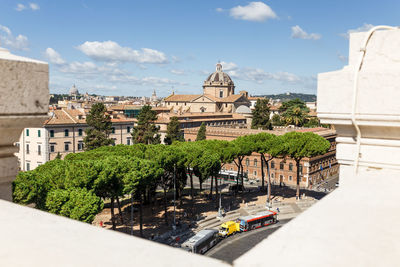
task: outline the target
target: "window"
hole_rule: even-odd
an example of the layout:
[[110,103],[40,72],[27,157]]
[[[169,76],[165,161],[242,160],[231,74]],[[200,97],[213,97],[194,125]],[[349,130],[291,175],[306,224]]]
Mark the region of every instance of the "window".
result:
[[54,137],[54,130],[50,130],[49,133],[50,133],[50,137]]
[[283,170],[284,168],[284,163],[282,162],[280,162],[280,169]]
[[41,130],[38,130],[38,137],[41,137]]
[[257,159],[254,159],[254,167],[257,167]]
[[30,148],[28,143],[27,145],[26,143],[26,154],[29,154],[30,153],[30,149],[28,148]]
[[64,148],[65,151],[69,151],[69,143],[64,143],[65,147],[64,146],[65,150]]
[[271,169],[275,169],[275,162],[273,161],[271,161]]
[[274,173],[271,173],[271,178],[274,178]]
[[230,168],[230,171],[234,170],[232,169],[234,168]]
[[130,138],[127,138],[127,145],[130,145],[130,140],[131,142]]
[[38,155],[41,155],[41,145],[38,145]]
[[246,166],[249,166],[250,165],[250,161],[247,157],[246,159]]
[[127,129],[127,133],[130,133],[130,129],[131,129],[128,125]]
[[83,143],[82,142],[78,142],[78,150],[83,150]]
[[30,162],[27,162],[26,165],[26,170],[29,171],[30,169]]
[[115,134],[115,127],[112,127],[111,129],[111,133]]
[[299,173],[302,173],[303,171],[302,165],[300,163],[299,168]]
[[254,171],[254,176],[257,176],[257,171]]
[[55,145],[54,144],[50,144],[50,152],[54,152],[55,150]]
[[289,176],[289,181],[292,181],[292,176]]
[[293,171],[293,164],[291,162],[289,165],[289,171]]
[[83,130],[82,129],[78,129],[78,136],[82,136],[83,134]]
[[69,130],[67,129],[64,130],[65,137],[68,137],[69,135]]
[[112,146],[116,146],[115,145],[117,139],[116,138],[112,138],[113,141]]
[[220,94],[219,97],[222,98],[223,98],[223,90],[220,90]]
[[29,129],[26,129],[26,136],[29,136]]
[[42,162],[37,162],[37,166],[43,165],[42,164]]

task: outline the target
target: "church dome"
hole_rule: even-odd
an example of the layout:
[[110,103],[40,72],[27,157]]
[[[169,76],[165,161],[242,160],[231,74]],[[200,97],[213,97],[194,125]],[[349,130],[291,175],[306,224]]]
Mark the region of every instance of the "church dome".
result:
[[69,95],[79,95],[79,92],[75,85],[74,85],[70,88],[69,93]]
[[236,110],[236,113],[241,114],[251,114],[252,112],[250,108],[244,105],[239,106]]
[[222,71],[222,64],[220,63],[219,62],[216,66],[216,71],[208,76],[208,78],[204,81],[204,85],[218,84],[219,85],[232,85],[234,84],[232,80],[229,75]]

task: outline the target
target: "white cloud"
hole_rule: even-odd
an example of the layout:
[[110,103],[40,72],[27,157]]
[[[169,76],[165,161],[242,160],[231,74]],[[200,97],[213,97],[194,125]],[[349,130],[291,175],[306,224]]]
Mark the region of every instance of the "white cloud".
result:
[[8,27],[0,25],[0,46],[2,46],[12,48],[18,50],[28,50],[28,39],[26,36],[19,34],[19,35],[15,37],[12,33],[11,31]]
[[36,3],[29,3],[29,7],[34,11],[41,9],[40,8],[38,4]]
[[343,38],[349,39],[351,33],[360,32],[364,32],[368,31],[375,26],[371,24],[364,23],[362,26],[355,29],[351,29],[349,30],[345,33],[341,33],[340,36],[345,37]]
[[321,35],[316,33],[313,33],[309,34],[303,30],[300,26],[296,25],[291,28],[292,32],[291,37],[294,39],[302,39],[317,40],[321,38]]
[[233,70],[238,68],[238,67],[235,63],[231,62],[226,62],[222,61],[221,63],[223,71],[228,71]]
[[18,11],[21,11],[27,8],[25,5],[18,3],[16,8],[14,8]]
[[34,11],[39,10],[40,8],[38,4],[36,3],[29,3],[29,5],[27,6],[23,4],[19,3],[18,3],[16,8],[14,8],[18,11],[22,11],[29,8],[30,9]]
[[44,53],[45,56],[48,61],[53,64],[60,65],[65,64],[65,60],[63,59],[59,53],[52,48],[47,48],[45,52]]
[[223,12],[225,10],[221,8],[216,8],[216,11],[219,12]]
[[112,75],[110,78],[110,82],[131,83],[131,84],[140,85],[160,86],[169,85],[187,85],[184,83],[180,82],[166,78],[149,76],[149,77],[138,78],[138,77],[131,75]]
[[341,62],[346,63],[348,62],[348,57],[343,55],[338,52],[337,55],[338,58]]
[[275,13],[269,6],[262,2],[250,2],[248,5],[244,6],[237,6],[230,9],[230,16],[234,17],[236,19],[261,22],[266,20],[269,19],[274,19],[278,17]]
[[122,47],[117,43],[112,41],[108,41],[100,42],[96,41],[92,42],[87,41],[77,47],[77,48],[86,55],[95,60],[101,61],[120,62],[131,62],[143,64],[146,63],[152,63],[159,64],[168,62],[167,58],[164,53],[156,50],[147,48],[143,48],[140,50],[135,50],[128,47]]
[[170,72],[177,75],[184,75],[185,73],[185,71],[180,69],[171,69]]

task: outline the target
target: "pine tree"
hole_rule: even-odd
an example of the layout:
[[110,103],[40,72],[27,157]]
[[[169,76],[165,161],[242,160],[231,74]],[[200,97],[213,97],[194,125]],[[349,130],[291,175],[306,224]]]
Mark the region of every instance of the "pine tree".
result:
[[167,132],[166,136],[164,140],[164,143],[168,145],[172,144],[175,141],[184,141],[183,133],[180,128],[180,124],[177,117],[173,116],[167,126]]
[[134,125],[132,135],[134,144],[135,143],[152,144],[156,144],[160,143],[160,134],[158,133],[159,129],[155,124],[156,119],[157,121],[157,116],[156,112],[152,110],[150,106],[146,105],[141,110],[138,116],[138,122],[136,127]]
[[204,123],[205,122],[203,122],[200,127],[197,135],[196,140],[197,141],[205,140],[206,138],[206,127]]
[[86,137],[84,138],[85,150],[91,150],[102,146],[106,146],[115,143],[109,136],[111,132],[111,127],[112,125],[110,116],[106,113],[107,109],[103,103],[95,103],[92,107],[89,113],[86,118],[86,122],[89,127],[86,131]]
[[254,129],[262,128],[264,130],[271,130],[272,126],[269,117],[270,119],[270,110],[268,104],[268,99],[264,98],[266,99],[258,99],[255,105],[255,107],[253,111],[252,110],[252,115],[253,115],[251,128]]

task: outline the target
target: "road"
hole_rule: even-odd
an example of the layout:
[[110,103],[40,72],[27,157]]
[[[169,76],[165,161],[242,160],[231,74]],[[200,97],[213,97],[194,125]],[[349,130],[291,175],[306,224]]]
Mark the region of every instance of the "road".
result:
[[204,254],[207,256],[225,261],[229,263],[233,263],[233,261],[251,249],[278,229],[283,225],[290,221],[290,219],[286,220],[281,220],[276,224],[250,231],[251,232],[242,233],[229,237],[223,240],[213,248]]

